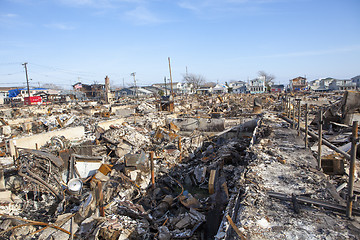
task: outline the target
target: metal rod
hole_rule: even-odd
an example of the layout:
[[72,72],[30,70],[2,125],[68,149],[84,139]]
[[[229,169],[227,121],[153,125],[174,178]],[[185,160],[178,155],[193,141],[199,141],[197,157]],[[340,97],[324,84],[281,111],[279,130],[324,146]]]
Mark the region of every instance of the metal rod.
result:
[[352,209],[354,198],[353,190],[354,184],[355,163],[356,159],[356,153],[358,138],[358,121],[354,121],[353,124],[352,132],[351,147],[351,156],[350,165],[349,176],[348,189],[347,204],[347,208],[346,213],[347,217],[351,218],[352,214]]
[[155,181],[154,166],[154,153],[152,150],[150,153],[150,160],[151,176],[152,188],[155,188]]
[[[305,107],[305,140],[304,138],[305,142],[305,149],[308,148],[308,105],[306,102]],[[301,131],[301,126],[300,129]]]
[[318,131],[318,135],[319,139],[318,140],[318,154],[317,158],[318,162],[318,166],[317,166],[320,171],[321,167],[321,161],[322,145],[322,132],[323,116],[323,111],[321,107],[319,113]]

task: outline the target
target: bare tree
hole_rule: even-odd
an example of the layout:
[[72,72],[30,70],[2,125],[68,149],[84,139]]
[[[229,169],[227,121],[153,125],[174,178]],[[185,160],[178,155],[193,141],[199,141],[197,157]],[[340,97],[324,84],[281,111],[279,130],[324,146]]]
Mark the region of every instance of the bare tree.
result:
[[186,74],[184,77],[183,81],[189,84],[189,85],[192,84],[194,89],[196,90],[200,88],[200,86],[204,84],[206,82],[204,77],[200,75],[194,74]]
[[265,81],[265,85],[267,90],[270,90],[272,82],[276,77],[274,75],[266,73],[265,71],[259,71],[258,74],[258,76],[263,78]]

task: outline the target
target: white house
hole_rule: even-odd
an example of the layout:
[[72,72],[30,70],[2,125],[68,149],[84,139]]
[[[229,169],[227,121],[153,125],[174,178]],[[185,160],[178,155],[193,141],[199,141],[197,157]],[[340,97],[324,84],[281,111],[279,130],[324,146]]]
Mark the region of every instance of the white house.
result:
[[216,86],[212,89],[212,93],[215,94],[220,94],[227,93],[228,91],[228,87],[226,85],[220,84],[216,84]]
[[342,91],[351,90],[356,90],[357,88],[357,84],[350,79],[345,79],[339,80],[341,79],[336,79],[330,84],[329,89],[332,90],[338,90]]
[[352,78],[351,77],[352,82],[356,83],[357,88],[359,89],[360,87],[360,75],[356,76]]
[[262,76],[261,77],[250,80],[249,85],[249,89],[251,94],[262,93],[264,93],[266,91],[265,82],[265,78],[266,77]]

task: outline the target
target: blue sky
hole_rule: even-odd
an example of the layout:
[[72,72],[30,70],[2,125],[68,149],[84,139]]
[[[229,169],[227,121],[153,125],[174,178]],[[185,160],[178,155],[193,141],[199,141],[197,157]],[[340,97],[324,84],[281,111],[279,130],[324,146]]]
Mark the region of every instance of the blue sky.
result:
[[109,0],[0,0],[0,86],[19,85],[25,84],[25,74],[21,63],[28,62],[29,77],[33,86],[39,83],[53,83],[66,87],[80,80],[85,83],[104,82],[105,75],[109,75],[112,86],[132,83],[131,72],[135,72],[139,86],[163,81],[165,75],[169,79],[168,57],[171,58],[173,81],[182,81],[187,66],[189,73],[203,75],[207,81],[220,82],[251,79],[257,77],[258,71],[263,70],[276,76],[275,82],[288,83],[289,79],[299,76],[305,76],[310,80],[323,77],[350,78],[360,74],[360,0],[354,0]]

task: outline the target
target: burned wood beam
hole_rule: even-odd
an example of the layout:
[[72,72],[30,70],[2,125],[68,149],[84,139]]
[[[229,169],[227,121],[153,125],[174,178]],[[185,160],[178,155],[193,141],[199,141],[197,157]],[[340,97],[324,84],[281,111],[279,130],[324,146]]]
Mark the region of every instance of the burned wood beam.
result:
[[[325,139],[322,139],[322,143],[326,146],[335,151],[341,154],[348,160],[352,159],[351,158],[349,154],[343,151],[337,147],[335,146]],[[290,119],[280,114],[279,116],[284,120],[291,124],[294,122]],[[316,134],[310,131],[308,131],[308,135],[309,135],[315,139],[316,140],[320,139],[319,138]],[[301,127],[301,131],[305,132],[305,129]]]
[[[321,200],[313,199],[312,199],[308,197],[300,196],[295,196],[296,200],[298,203],[307,204],[311,204],[328,209],[333,211],[342,213],[346,213],[346,206],[344,206],[327,202]],[[292,202],[294,197],[285,194],[273,192],[267,192],[270,197],[276,198],[278,199]],[[358,209],[353,209],[353,215],[355,215],[360,216],[360,210]]]

